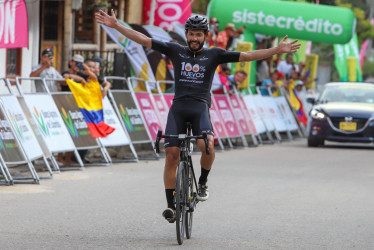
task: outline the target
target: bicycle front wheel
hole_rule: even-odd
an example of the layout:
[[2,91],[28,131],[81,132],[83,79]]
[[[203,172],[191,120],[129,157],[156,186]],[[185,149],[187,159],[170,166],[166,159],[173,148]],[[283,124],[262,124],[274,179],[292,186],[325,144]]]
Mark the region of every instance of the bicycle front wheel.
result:
[[194,180],[193,171],[189,171],[188,170],[189,174],[187,181],[186,190],[187,199],[189,207],[188,211],[186,211],[186,216],[185,221],[186,219],[185,226],[186,234],[186,238],[189,239],[191,238],[192,227],[193,217],[193,213],[196,205],[195,200],[195,191],[194,189],[195,185]]
[[178,168],[176,184],[175,192],[176,208],[176,226],[177,240],[179,245],[183,244],[186,216],[186,183],[185,168],[187,167],[185,162],[180,162]]

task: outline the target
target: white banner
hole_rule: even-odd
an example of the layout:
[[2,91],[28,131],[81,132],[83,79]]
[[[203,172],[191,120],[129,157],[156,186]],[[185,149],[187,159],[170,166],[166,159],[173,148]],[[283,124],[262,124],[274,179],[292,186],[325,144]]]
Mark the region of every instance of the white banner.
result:
[[103,138],[100,139],[105,147],[114,146],[126,145],[130,144],[130,140],[126,133],[125,133],[121,124],[112,106],[107,97],[106,95],[103,99],[103,104],[104,122],[111,126],[115,128],[114,132]]
[[277,104],[279,108],[280,112],[282,112],[284,116],[287,126],[290,131],[298,130],[298,126],[294,116],[291,109],[287,102],[286,97],[282,96],[277,96],[279,97],[274,97],[274,100]]
[[[129,39],[116,30],[103,25],[100,26],[106,31],[113,41],[114,41],[123,48],[129,59],[133,69],[136,75],[136,77],[144,79],[147,81],[156,82],[155,78],[148,60],[143,48],[141,45]],[[122,21],[117,20],[127,28],[132,29],[129,25]]]
[[41,148],[34,134],[28,121],[27,120],[17,99],[15,96],[0,96],[1,100],[3,101],[3,105],[9,119],[15,129],[15,133],[22,145],[28,158],[32,160],[42,157],[43,153]]
[[253,95],[255,105],[256,105],[258,113],[262,119],[262,120],[265,124],[267,130],[270,132],[275,130],[275,127],[272,121],[272,119],[268,111],[267,106],[263,103],[263,99],[261,95],[257,94]]
[[266,127],[259,114],[253,97],[252,95],[245,95],[242,97],[244,102],[247,107],[248,111],[249,111],[254,124],[258,134],[265,133],[266,131]]
[[267,109],[268,114],[272,121],[275,127],[278,132],[284,132],[288,131],[288,129],[286,125],[285,118],[283,115],[283,114],[279,109],[272,96],[262,96],[262,101],[264,105],[265,109],[266,107]]
[[152,38],[163,42],[170,42],[172,39],[168,33],[163,29],[159,27],[155,26],[147,25],[143,25],[143,28],[150,34]]
[[71,137],[65,125],[53,100],[50,95],[42,94],[31,94],[27,95],[23,95],[28,108],[35,122],[38,126],[41,133],[48,147],[52,153],[57,152],[62,152],[71,151],[75,150],[75,146]]

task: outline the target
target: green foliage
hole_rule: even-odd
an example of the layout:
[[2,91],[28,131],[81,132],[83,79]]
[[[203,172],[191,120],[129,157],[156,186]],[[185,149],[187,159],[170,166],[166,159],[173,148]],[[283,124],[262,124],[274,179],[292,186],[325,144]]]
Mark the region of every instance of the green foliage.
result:
[[374,75],[374,62],[371,62],[366,60],[364,64],[363,71],[363,79],[370,78],[368,77],[373,77]]
[[199,14],[206,15],[207,8],[210,1],[211,0],[199,0],[197,1],[191,1],[193,2],[191,6],[192,12],[195,13]]

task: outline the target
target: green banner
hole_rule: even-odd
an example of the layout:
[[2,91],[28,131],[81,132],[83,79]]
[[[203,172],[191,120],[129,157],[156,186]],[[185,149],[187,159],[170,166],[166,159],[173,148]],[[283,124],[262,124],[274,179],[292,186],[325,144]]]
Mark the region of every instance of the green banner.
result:
[[[340,78],[340,81],[346,82],[349,81],[349,71],[357,73],[354,81],[362,82],[362,74],[359,61],[359,49],[358,45],[357,34],[355,34],[349,42],[345,44],[335,44],[334,46],[335,58],[335,65],[339,74]],[[347,62],[347,58],[351,58],[352,57],[356,58],[355,59],[356,63],[348,65]],[[352,67],[356,68],[352,70]]]
[[228,23],[234,23],[237,28],[246,25],[245,32],[250,32],[282,37],[286,35],[293,38],[333,44],[338,43],[343,44],[348,42],[351,38],[355,30],[356,23],[354,14],[350,9],[341,7],[295,2],[289,2],[269,0],[229,0],[212,0],[208,7],[208,16],[217,18],[220,22],[221,30]]

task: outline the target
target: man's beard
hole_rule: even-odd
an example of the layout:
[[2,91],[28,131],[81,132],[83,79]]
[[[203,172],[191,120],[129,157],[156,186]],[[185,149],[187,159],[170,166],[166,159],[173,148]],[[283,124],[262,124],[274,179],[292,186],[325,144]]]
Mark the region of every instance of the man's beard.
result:
[[202,49],[204,45],[204,41],[201,43],[197,41],[198,45],[199,45],[197,49],[194,49],[191,47],[192,41],[188,41],[188,44],[189,48],[192,52],[196,52]]

